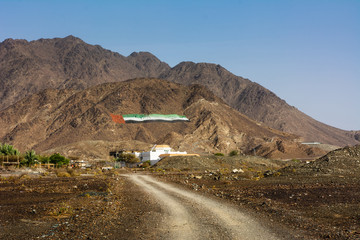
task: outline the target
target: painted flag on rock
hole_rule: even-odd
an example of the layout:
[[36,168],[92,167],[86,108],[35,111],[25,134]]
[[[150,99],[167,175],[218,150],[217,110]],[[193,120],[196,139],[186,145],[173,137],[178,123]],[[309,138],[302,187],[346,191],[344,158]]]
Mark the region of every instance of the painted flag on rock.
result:
[[122,116],[121,115],[117,115],[111,114],[110,115],[112,119],[112,121],[114,121],[116,123],[125,124],[125,122]]

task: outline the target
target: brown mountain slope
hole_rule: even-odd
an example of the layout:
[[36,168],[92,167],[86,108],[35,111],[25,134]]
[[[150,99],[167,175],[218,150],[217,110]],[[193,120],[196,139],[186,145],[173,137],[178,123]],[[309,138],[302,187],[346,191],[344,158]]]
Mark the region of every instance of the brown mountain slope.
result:
[[200,84],[206,86],[218,96],[231,106],[251,118],[273,128],[298,135],[303,137],[303,141],[317,141],[339,146],[359,144],[356,133],[353,133],[335,128],[317,121],[291,106],[267,89],[258,84],[234,75],[219,65],[204,63],[182,62],[173,68],[161,74],[160,78],[184,84]]
[[169,69],[168,65],[162,62],[150,53],[133,53],[128,58],[121,55],[102,48],[101,46],[87,44],[80,39],[71,36],[65,38],[43,39],[29,42],[25,40],[18,40],[8,39],[0,43],[0,109],[7,107],[24,97],[48,88],[60,89],[65,88],[70,88],[82,90],[88,87],[107,82],[121,81],[138,77],[155,77],[163,71]]
[[316,141],[339,146],[352,145],[359,143],[355,136],[351,135],[349,131],[345,131],[319,122],[283,101],[270,91],[257,84],[251,84],[239,95],[238,100],[233,107],[251,118],[262,122],[269,126],[279,130],[296,134],[303,137],[303,141]]
[[[234,149],[245,151],[272,140],[274,138],[281,139],[285,142],[292,142],[295,136],[287,134],[262,126],[230,107],[205,88],[198,85],[185,86],[158,79],[138,79],[124,82],[102,84],[82,91],[64,90],[47,90],[23,99],[10,107],[0,112],[0,125],[2,126],[0,134],[0,141],[11,143],[22,150],[33,148],[41,151],[77,142],[101,140],[110,142],[119,141],[131,141],[135,140],[147,143],[168,143],[174,147],[194,152],[209,152],[220,151],[227,152]],[[118,114],[143,113],[184,114],[189,118],[191,122],[165,123],[161,122],[136,124],[118,124],[112,121],[109,113]],[[304,157],[309,155],[303,152]]]
[[131,78],[142,77],[157,77],[184,84],[200,84],[206,86],[218,96],[231,106],[246,115],[273,128],[302,136],[304,141],[317,141],[339,146],[359,144],[359,136],[357,132],[344,131],[319,122],[315,120],[291,106],[267,89],[251,81],[234,75],[219,65],[204,63],[183,62],[171,69],[167,64],[162,62],[151,54],[146,52],[134,53],[127,57],[104,49],[97,45],[90,45],[75,37],[69,36],[65,38],[41,39],[36,41],[16,40],[8,39],[0,44],[0,110],[9,106],[24,97],[48,88],[60,89],[67,88],[82,90],[95,85],[107,82],[123,81]]

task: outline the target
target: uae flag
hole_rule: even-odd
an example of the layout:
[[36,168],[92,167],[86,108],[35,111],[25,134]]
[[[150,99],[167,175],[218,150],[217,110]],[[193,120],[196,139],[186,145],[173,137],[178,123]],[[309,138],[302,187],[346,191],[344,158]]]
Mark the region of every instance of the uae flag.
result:
[[155,122],[174,122],[185,121],[189,121],[189,119],[185,116],[174,114],[133,114],[119,115],[115,115],[111,114],[112,120],[117,123],[134,123]]

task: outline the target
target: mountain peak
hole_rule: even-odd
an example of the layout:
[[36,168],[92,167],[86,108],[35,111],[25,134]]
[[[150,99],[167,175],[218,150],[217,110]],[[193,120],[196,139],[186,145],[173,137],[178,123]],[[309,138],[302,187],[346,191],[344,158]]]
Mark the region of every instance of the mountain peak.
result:
[[61,39],[68,41],[76,41],[85,42],[83,40],[79,38],[72,35],[69,35],[64,38],[58,38]]
[[127,60],[131,63],[139,70],[145,73],[145,77],[158,77],[161,73],[166,71],[170,69],[170,66],[166,63],[159,60],[156,56],[149,52],[132,52],[127,58]]
[[137,52],[133,52],[128,56],[133,57],[143,57],[152,58],[156,58],[157,60],[157,57],[151,53],[149,52],[144,51],[141,51]]
[[28,41],[24,39],[18,39],[8,38],[6,39],[2,42],[0,43],[0,47],[5,47],[6,49],[10,49],[16,46],[17,45],[24,45],[28,43]]
[[0,44],[0,110],[10,106],[22,98],[49,88],[60,89],[67,88],[82,90],[92,86],[108,82],[115,82],[144,77],[148,78],[153,77],[187,85],[198,84],[205,86],[228,104],[249,117],[276,129],[296,134],[302,136],[305,141],[316,141],[341,146],[359,143],[359,134],[337,129],[321,123],[315,120],[289,105],[270,91],[259,85],[249,80],[233,74],[218,64],[206,63],[182,62],[172,68],[149,52],[135,52],[126,57],[98,46],[88,44],[73,35],[64,38],[42,39],[32,41],[7,39]]

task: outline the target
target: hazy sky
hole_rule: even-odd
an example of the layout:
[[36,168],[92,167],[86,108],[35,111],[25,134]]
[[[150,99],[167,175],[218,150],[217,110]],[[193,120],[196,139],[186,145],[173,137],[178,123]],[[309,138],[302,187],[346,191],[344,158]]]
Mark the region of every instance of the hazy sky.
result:
[[172,67],[182,61],[207,62],[219,64],[235,74],[249,79],[262,85],[272,91],[291,105],[318,120],[336,127],[348,130],[360,130],[360,0],[256,0],[238,1],[184,0],[178,1],[168,0],[160,1],[154,0],[82,1],[52,0],[34,1],[0,0],[0,42],[7,38],[34,40],[41,38],[64,37],[71,34],[91,44],[98,44],[105,48],[127,56],[134,51],[149,51]]

